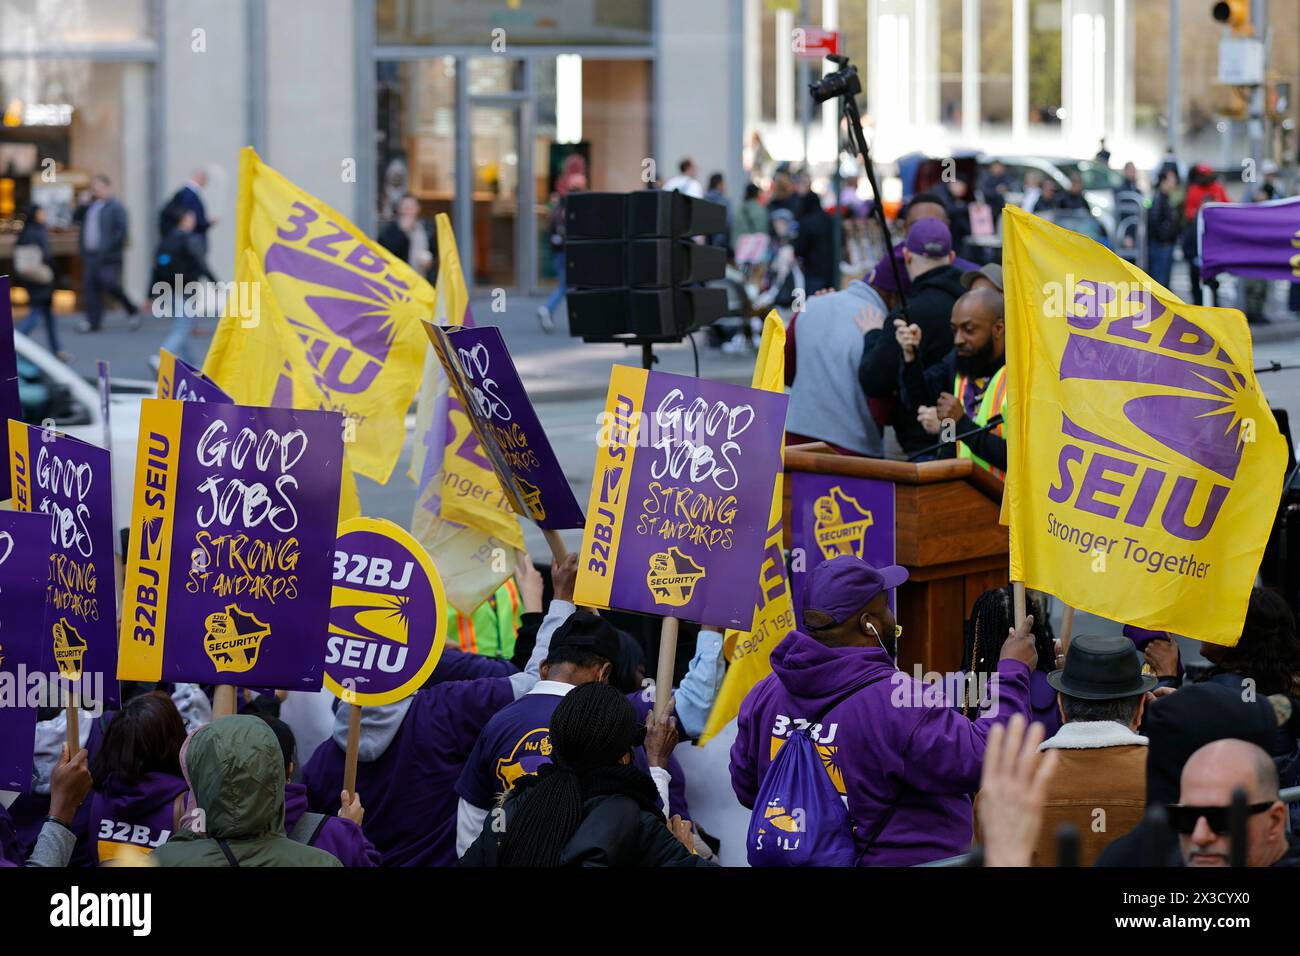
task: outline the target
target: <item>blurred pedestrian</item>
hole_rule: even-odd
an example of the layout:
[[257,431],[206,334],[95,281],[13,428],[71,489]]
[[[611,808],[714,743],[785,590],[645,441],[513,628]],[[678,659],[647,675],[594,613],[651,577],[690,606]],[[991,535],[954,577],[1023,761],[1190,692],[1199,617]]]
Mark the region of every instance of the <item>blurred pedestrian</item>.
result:
[[1174,195],[1179,183],[1176,169],[1166,167],[1161,172],[1148,216],[1147,235],[1148,244],[1149,274],[1159,284],[1168,290],[1171,279],[1174,252],[1180,229],[1179,213],[1175,206]]
[[[1201,269],[1197,228],[1197,219],[1200,208],[1206,201],[1229,202],[1229,198],[1222,184],[1218,181],[1214,170],[1208,164],[1198,163],[1192,169],[1184,203],[1184,224],[1181,239],[1182,250],[1189,267],[1191,290],[1191,304],[1203,305]],[[1211,288],[1212,304],[1217,305],[1217,280],[1210,280],[1205,283]]]
[[92,180],[89,201],[76,213],[81,222],[80,245],[83,273],[83,305],[85,316],[78,329],[82,333],[100,332],[103,320],[102,297],[106,294],[120,302],[125,309],[132,329],[138,328],[141,322],[140,310],[123,289],[121,280],[124,252],[129,233],[129,218],[125,206],[113,195],[110,178],[98,173]]
[[435,235],[429,222],[421,216],[420,201],[408,192],[398,201],[395,217],[383,226],[377,240],[383,247],[408,264],[419,274],[431,282],[435,282],[438,261]]
[[833,245],[833,221],[822,205],[820,195],[810,190],[801,197],[798,219],[798,230],[794,240],[794,251],[801,261],[804,277],[804,291],[807,298],[824,289],[832,288],[834,283],[835,261]]
[[188,210],[195,214],[195,226],[193,231],[202,241],[206,253],[208,230],[218,222],[215,217],[209,218],[206,205],[205,191],[208,181],[208,172],[200,167],[192,173],[191,177],[173,196],[166,208],[170,213],[165,211],[160,227],[160,235],[166,236],[178,224],[181,213]]
[[29,208],[14,248],[14,279],[17,286],[27,290],[29,314],[17,327],[19,332],[29,335],[43,322],[50,349],[61,361],[68,362],[72,357],[62,349],[52,308],[55,279],[54,265],[46,226],[47,214],[43,207],[33,204]]
[[[194,293],[197,284],[205,280],[213,282],[218,281],[207,264],[204,243],[196,231],[197,216],[188,208],[182,213],[176,228],[159,242],[150,289],[155,296],[170,305],[171,330],[161,347],[189,364],[196,364],[188,344],[203,296]],[[157,370],[159,360],[157,354],[150,356],[150,364]]]
[[556,286],[544,304],[538,307],[537,314],[540,327],[549,335],[555,328],[554,313],[564,299],[567,289],[564,243],[565,239],[565,213],[567,205],[567,196],[572,193],[585,191],[587,187],[586,177],[581,173],[572,173],[565,182],[565,189],[554,197],[548,224],[548,240],[556,282]]
[[679,173],[668,180],[664,185],[664,191],[679,191],[695,198],[703,198],[704,191],[696,176],[696,166],[693,159],[685,156],[678,164]]
[[709,201],[722,205],[726,211],[726,228],[722,231],[708,237],[708,244],[716,247],[729,248],[731,213],[729,201],[726,195],[725,179],[722,172],[714,172],[709,176],[708,187],[703,198]]

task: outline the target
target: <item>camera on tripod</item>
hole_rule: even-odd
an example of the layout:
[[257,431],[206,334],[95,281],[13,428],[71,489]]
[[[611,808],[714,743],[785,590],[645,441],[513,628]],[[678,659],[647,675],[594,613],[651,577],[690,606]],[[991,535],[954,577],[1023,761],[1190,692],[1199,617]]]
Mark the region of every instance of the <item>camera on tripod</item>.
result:
[[854,97],[860,94],[862,89],[858,72],[856,66],[851,65],[847,56],[828,53],[827,58],[841,68],[809,84],[809,89],[814,101],[819,104],[838,96]]

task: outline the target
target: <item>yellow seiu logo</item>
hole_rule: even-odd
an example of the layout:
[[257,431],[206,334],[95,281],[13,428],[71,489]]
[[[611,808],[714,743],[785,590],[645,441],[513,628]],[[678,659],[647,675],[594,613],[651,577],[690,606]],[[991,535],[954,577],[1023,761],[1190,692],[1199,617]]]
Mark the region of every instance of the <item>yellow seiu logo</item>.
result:
[[205,619],[204,650],[218,672],[245,673],[256,665],[262,643],[270,634],[270,627],[251,614],[241,611],[236,604],[230,603],[223,610],[211,613]]
[[777,801],[772,801],[764,810],[764,822],[780,830],[791,833],[799,832],[799,822]]
[[534,521],[544,520],[546,516],[545,509],[541,499],[541,491],[538,486],[522,478],[516,476],[514,480],[523,496],[523,502]]
[[518,740],[508,756],[498,759],[495,768],[495,774],[504,791],[508,791],[523,777],[537,773],[541,766],[550,763],[553,749],[548,728],[535,728],[527,732]]
[[861,558],[867,531],[875,523],[872,512],[862,507],[858,501],[847,495],[839,485],[833,487],[827,495],[820,496],[814,503],[814,538],[824,559],[845,555]]
[[54,658],[60,675],[69,679],[79,679],[82,673],[82,662],[87,646],[85,640],[79,634],[73,625],[62,617],[52,628]]
[[406,645],[409,637],[409,598],[405,597],[335,585],[331,593],[330,634],[349,638],[380,639]]
[[682,607],[690,602],[697,584],[707,573],[688,555],[675,546],[671,546],[668,551],[655,553],[650,556],[647,584],[656,603],[677,607]]
[[[842,771],[835,761],[838,746],[819,743],[815,745],[827,774],[841,797],[847,793]],[[770,740],[769,760],[774,761],[781,748],[786,742],[786,738],[773,735]]]

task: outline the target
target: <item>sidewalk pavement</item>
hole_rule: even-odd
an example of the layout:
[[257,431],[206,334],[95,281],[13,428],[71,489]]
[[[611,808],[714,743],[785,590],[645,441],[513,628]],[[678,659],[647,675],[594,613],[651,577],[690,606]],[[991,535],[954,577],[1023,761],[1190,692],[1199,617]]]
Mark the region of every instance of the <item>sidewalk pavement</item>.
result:
[[[503,312],[492,312],[493,299],[485,296],[471,300],[477,323],[499,325],[533,402],[557,402],[605,396],[611,366],[618,364],[641,366],[641,350],[616,344],[588,344],[568,336],[564,311],[557,313],[555,330],[548,335],[541,330],[535,314],[544,297],[509,294]],[[169,320],[147,317],[139,330],[129,330],[123,312],[107,314],[102,332],[83,335],[76,332],[80,314],[59,316],[63,348],[74,356],[71,365],[81,374],[94,377],[96,360],[108,359],[114,378],[156,378],[148,363],[168,333]],[[755,356],[754,352],[732,355],[706,345],[706,333],[696,333],[700,373],[703,377],[740,384],[750,382]],[[1300,338],[1300,321],[1285,309],[1285,300],[1275,288],[1269,302],[1270,324],[1251,327],[1255,343],[1262,344]],[[689,340],[678,344],[655,346],[656,370],[694,375],[694,360]],[[191,338],[191,350],[200,365],[217,320],[207,318],[196,323],[203,336]],[[1186,271],[1179,262],[1170,290],[1185,300],[1189,294]],[[1221,283],[1220,304],[1230,307],[1236,303],[1233,282]],[[42,330],[34,333],[38,343],[47,344]]]
[[[535,315],[543,297],[511,295],[504,313],[493,313],[490,298],[471,301],[478,325],[499,325],[533,402],[552,402],[605,396],[611,367],[616,364],[641,366],[641,349],[614,344],[588,344],[568,336],[564,311],[557,313],[555,330],[548,335],[542,331]],[[80,334],[76,331],[81,314],[58,315],[60,340],[64,350],[72,354],[71,366],[83,376],[95,377],[97,360],[108,360],[113,378],[153,380],[156,376],[148,363],[168,334],[170,320],[146,317],[139,330],[130,330],[123,312],[116,311],[106,314],[103,329],[99,333]],[[705,345],[706,334],[696,333],[700,376],[742,384],[750,382],[755,353],[730,355]],[[694,359],[689,341],[671,345],[656,345],[657,370],[694,375]],[[202,365],[217,319],[201,319],[195,324],[203,335],[190,338],[190,347],[197,364]],[[40,345],[47,346],[43,330],[36,330],[33,337]]]

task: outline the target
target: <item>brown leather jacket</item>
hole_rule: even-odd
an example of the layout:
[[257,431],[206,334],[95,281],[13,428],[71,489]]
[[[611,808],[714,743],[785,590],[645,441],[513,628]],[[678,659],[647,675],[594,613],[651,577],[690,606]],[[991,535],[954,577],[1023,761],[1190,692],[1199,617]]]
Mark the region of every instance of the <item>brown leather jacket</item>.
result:
[[1073,824],[1079,835],[1079,866],[1092,866],[1106,845],[1138,824],[1145,811],[1147,740],[1115,722],[1066,723],[1055,736],[1044,742],[1044,747],[1059,750],[1058,766],[1049,784],[1041,831],[1033,859],[1034,866],[1054,866],[1057,858],[1056,831],[1063,824]]

